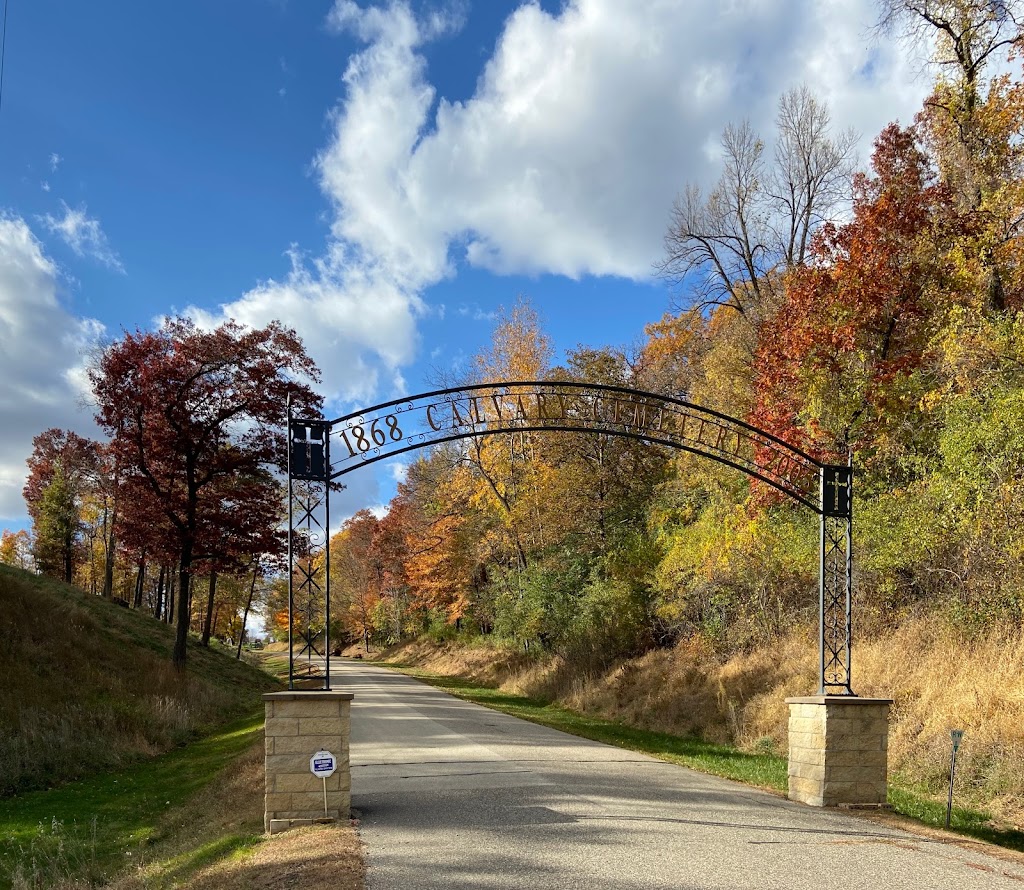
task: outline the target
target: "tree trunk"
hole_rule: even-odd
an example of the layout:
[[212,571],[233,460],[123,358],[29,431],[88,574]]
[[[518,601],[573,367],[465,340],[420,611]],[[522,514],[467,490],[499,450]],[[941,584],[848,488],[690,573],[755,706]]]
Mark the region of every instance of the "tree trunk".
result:
[[143,599],[143,594],[146,576],[146,568],[145,555],[143,554],[139,564],[136,581],[133,605],[135,609],[141,608]]
[[241,650],[245,636],[245,628],[248,614],[253,600],[256,581],[259,570],[259,566],[257,561],[253,571],[253,576],[247,601],[244,610],[238,644],[236,654],[236,660],[240,659]]
[[112,596],[113,588],[113,580],[116,540],[113,522],[111,522],[109,535],[105,542],[106,546],[104,573],[103,596],[108,598]]
[[191,565],[193,546],[191,539],[183,543],[178,575],[178,584],[176,634],[172,660],[175,668],[179,673],[183,673],[186,665],[187,651],[187,643],[191,613],[190,605],[191,571]]
[[177,580],[172,570],[169,579],[168,601],[165,610],[165,623],[169,624],[173,622],[175,613],[175,596]]
[[983,261],[988,268],[988,276],[986,302],[986,308],[992,313],[1002,313],[1005,309],[1005,292],[1000,271],[992,259],[990,250],[987,256],[983,257]]
[[102,543],[104,551],[104,582],[102,587],[101,594],[104,598],[110,598],[112,595],[112,577],[110,588],[107,584],[106,567],[108,562],[109,552],[109,532],[112,527],[109,516],[109,508],[105,499],[104,503],[102,533]]
[[156,603],[154,611],[154,618],[159,621],[161,619],[164,605],[165,582],[166,574],[166,567],[161,563],[158,581],[156,599]]
[[217,578],[217,573],[215,570],[210,572],[209,593],[206,614],[202,634],[202,645],[208,648],[213,624],[213,618],[215,597]]
[[73,557],[74,541],[73,537],[69,536],[65,538],[63,550],[63,570],[65,583],[69,584],[73,584]]

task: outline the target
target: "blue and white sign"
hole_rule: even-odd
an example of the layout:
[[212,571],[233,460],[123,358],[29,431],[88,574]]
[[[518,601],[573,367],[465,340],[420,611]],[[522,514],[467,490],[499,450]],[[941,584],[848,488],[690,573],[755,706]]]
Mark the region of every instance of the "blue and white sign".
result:
[[324,750],[320,750],[313,755],[310,759],[310,770],[316,776],[322,778],[326,778],[334,774],[337,768],[337,761],[335,757],[331,752]]

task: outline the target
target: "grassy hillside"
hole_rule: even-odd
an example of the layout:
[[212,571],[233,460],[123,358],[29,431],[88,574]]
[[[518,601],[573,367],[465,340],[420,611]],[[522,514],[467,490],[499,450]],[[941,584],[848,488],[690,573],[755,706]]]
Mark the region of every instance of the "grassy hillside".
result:
[[188,672],[179,677],[171,667],[172,629],[152,617],[85,594],[74,588],[0,564],[0,756],[0,797],[50,786],[147,757],[180,745],[258,708],[261,693],[277,687],[275,680],[221,650],[190,647]]

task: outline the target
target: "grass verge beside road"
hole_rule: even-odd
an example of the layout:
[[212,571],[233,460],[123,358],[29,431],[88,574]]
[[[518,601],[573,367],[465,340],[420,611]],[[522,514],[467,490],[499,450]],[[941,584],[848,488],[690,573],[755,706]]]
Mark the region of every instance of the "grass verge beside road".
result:
[[148,846],[159,839],[164,817],[214,780],[216,776],[244,752],[262,740],[263,710],[237,721],[196,743],[116,772],[99,775],[52,790],[28,793],[0,801],[0,885],[57,886],[61,881],[82,880],[86,886],[104,882],[127,865],[145,859]]
[[264,753],[262,711],[203,740],[152,761],[54,790],[23,795],[0,802],[0,888],[74,890],[103,886],[111,890],[248,890],[253,887],[288,887],[292,890],[314,890],[327,886],[340,890],[363,890],[364,865],[356,831],[347,824],[298,829],[270,838],[263,834]]
[[[787,760],[777,754],[744,752],[729,746],[713,744],[694,737],[684,737],[639,729],[625,724],[575,712],[560,705],[509,693],[458,677],[435,675],[409,663],[369,662],[397,670],[460,698],[520,718],[578,736],[639,752],[700,771],[784,794],[787,790]],[[990,815],[982,811],[953,806],[951,831],[1024,853],[1024,832],[993,824]],[[900,783],[898,776],[896,783],[890,783],[889,799],[895,813],[931,828],[945,828],[946,802],[932,799],[918,790]]]

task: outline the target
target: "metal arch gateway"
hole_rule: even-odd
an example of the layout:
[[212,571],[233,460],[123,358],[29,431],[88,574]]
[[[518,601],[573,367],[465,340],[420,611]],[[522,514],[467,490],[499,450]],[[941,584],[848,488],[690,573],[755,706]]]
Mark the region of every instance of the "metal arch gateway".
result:
[[[819,645],[819,692],[852,695],[850,666],[852,613],[852,468],[823,464],[797,448],[742,421],[680,399],[623,387],[575,382],[514,381],[437,390],[387,402],[331,420],[296,418],[288,410],[289,614],[289,689],[294,688],[295,670],[293,640],[297,620],[305,618],[299,635],[305,644],[298,656],[320,654],[314,645],[321,630],[325,633],[324,689],[329,689],[330,661],[329,535],[330,523],[330,488],[340,477],[382,459],[440,443],[503,433],[559,431],[613,435],[692,452],[735,468],[778,489],[820,516]],[[324,586],[317,580],[323,570]]]

